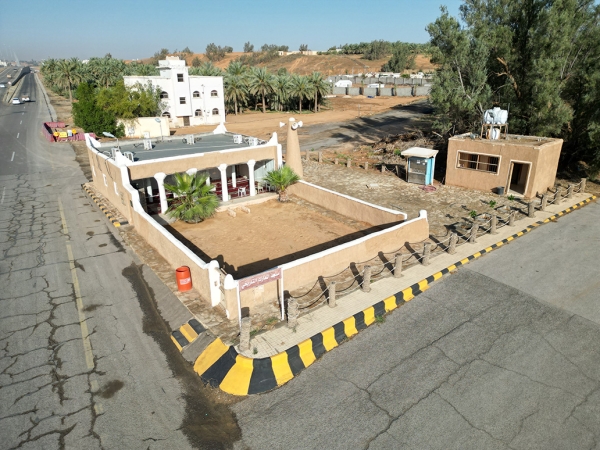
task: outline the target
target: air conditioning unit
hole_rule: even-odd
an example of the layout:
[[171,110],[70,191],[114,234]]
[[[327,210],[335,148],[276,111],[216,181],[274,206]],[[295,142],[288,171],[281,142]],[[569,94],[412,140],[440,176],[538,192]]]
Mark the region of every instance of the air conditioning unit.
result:
[[150,139],[150,132],[148,131],[144,131],[143,134],[143,138],[146,139]]
[[250,146],[254,146],[258,145],[258,138],[252,137],[253,138],[249,138],[249,144]]
[[233,142],[236,144],[242,144],[243,142],[243,136],[238,134],[233,136]]
[[151,139],[147,138],[148,139],[144,139],[143,144],[144,142],[144,150],[151,150],[152,148],[152,143]]
[[132,152],[127,151],[123,153],[123,157],[124,156],[129,159],[129,160],[133,162],[134,160],[134,156]]
[[111,150],[111,156],[114,160],[116,156],[116,153],[120,152],[120,148],[118,147],[112,147]]
[[195,141],[194,134],[189,134],[191,135],[187,135],[186,139],[186,143],[189,145],[194,145]]

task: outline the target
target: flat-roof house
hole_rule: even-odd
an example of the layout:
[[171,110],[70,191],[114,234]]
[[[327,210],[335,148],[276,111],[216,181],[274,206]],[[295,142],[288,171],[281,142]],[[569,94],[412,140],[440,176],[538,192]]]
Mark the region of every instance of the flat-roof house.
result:
[[161,89],[161,100],[167,106],[162,115],[169,118],[172,127],[200,125],[214,125],[225,122],[225,107],[223,81],[223,76],[201,76],[189,75],[185,61],[178,58],[166,56],[166,60],[160,60],[158,68],[161,75],[155,76],[124,76],[124,82],[126,86],[133,86],[140,82],[143,86],[149,82]]

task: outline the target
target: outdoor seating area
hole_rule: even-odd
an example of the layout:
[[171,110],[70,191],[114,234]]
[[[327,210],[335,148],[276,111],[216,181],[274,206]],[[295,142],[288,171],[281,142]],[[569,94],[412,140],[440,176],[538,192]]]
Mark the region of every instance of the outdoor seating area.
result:
[[[250,183],[246,176],[236,180],[235,186],[233,185],[233,181],[230,179],[227,180],[227,191],[230,200],[232,199],[249,196],[250,188]],[[255,181],[256,194],[275,191],[275,187],[264,181]],[[219,181],[212,183],[214,187],[213,191],[219,198],[223,198],[222,194],[223,190],[222,183]]]

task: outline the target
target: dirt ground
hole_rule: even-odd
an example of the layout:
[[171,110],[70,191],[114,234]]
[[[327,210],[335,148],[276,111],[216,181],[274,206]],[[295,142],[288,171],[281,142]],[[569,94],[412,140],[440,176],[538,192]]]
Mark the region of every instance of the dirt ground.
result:
[[[275,112],[247,111],[239,115],[228,114],[226,120],[226,127],[228,131],[256,137],[266,140],[270,138],[273,132],[277,132],[279,143],[285,142],[286,136],[285,127],[280,128],[280,122],[287,124],[290,117],[300,120],[307,126],[335,122],[345,122],[360,117],[366,117],[386,111],[402,105],[407,105],[427,97],[377,97],[372,99],[364,96],[345,97],[339,96],[330,98],[328,108],[316,113],[309,111],[304,111],[300,114],[296,112],[285,112],[281,113]],[[215,125],[199,126],[180,128],[171,130],[172,134],[180,135],[184,134],[213,132]]]
[[199,224],[189,224],[179,221],[168,226],[193,244],[195,252],[199,250],[206,260],[218,260],[222,268],[237,279],[270,269],[280,264],[294,260],[358,238],[375,230],[372,225],[355,221],[292,196],[287,204],[272,200],[263,203],[251,205],[249,214],[238,209],[236,217],[232,217],[226,212],[217,213],[214,217]]

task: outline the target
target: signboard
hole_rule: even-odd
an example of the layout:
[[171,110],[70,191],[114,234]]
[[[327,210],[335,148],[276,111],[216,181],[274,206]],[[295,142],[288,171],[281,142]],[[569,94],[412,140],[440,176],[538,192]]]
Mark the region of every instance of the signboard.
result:
[[272,281],[275,281],[281,278],[282,274],[281,268],[277,268],[272,270],[255,275],[242,279],[238,281],[239,289],[241,291],[249,289],[260,286]]

